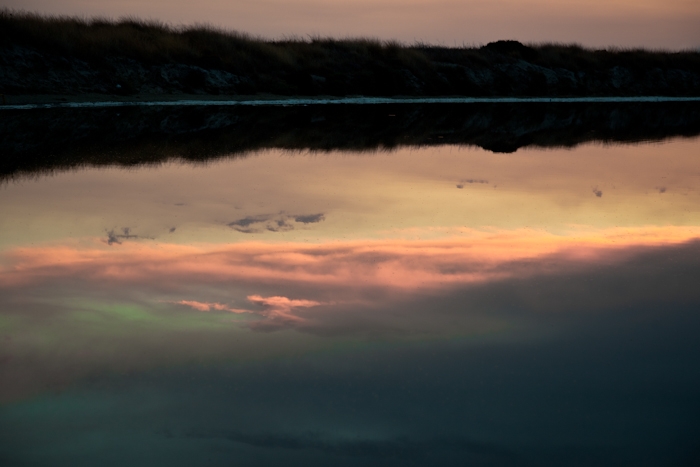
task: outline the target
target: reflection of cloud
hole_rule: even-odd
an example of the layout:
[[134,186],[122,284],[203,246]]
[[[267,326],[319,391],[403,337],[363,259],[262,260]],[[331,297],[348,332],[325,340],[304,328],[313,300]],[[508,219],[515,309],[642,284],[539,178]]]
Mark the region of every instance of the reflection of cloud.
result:
[[[507,283],[516,284],[539,277],[560,277],[625,264],[649,249],[676,245],[700,238],[700,227],[668,227],[618,228],[567,236],[525,229],[489,232],[464,230],[461,237],[432,240],[361,240],[310,245],[286,242],[273,243],[247,242],[223,245],[195,246],[162,243],[157,245],[127,243],[121,248],[57,246],[18,248],[0,255],[0,297],[38,296],[40,290],[80,295],[85,289],[119,297],[138,295],[156,297],[198,310],[217,310],[251,314],[246,326],[261,331],[293,327],[320,334],[357,330],[371,322],[374,331],[398,329],[402,332],[436,332],[444,327],[438,316],[444,309],[468,308],[469,312],[460,317],[460,321],[471,320],[470,329],[493,329],[495,315],[475,321],[474,291]],[[456,290],[468,291],[470,298],[444,305],[437,299]],[[238,308],[229,305],[219,297],[234,297],[237,301],[246,296],[255,306]],[[417,309],[420,297],[433,297],[433,302],[424,301]],[[619,294],[610,301],[629,299],[629,295]],[[587,300],[592,301],[604,295],[599,291]],[[393,309],[393,314],[373,313],[385,309]],[[405,322],[396,321],[397,312],[406,318]],[[503,309],[517,309],[517,302]],[[194,301],[204,293],[208,299]]]
[[313,223],[317,223],[322,221],[326,219],[323,213],[317,213],[319,214],[305,215],[295,216],[294,219],[296,222],[305,223],[303,224]]
[[463,179],[455,186],[459,189],[460,189],[464,188],[465,184],[489,184],[488,180],[480,179]]
[[131,234],[131,229],[128,227],[124,227],[121,234],[117,234],[114,229],[106,232],[108,237],[106,243],[109,245],[118,244],[122,245],[122,240],[136,239],[140,238],[144,239],[150,237],[144,237],[133,234]]
[[460,237],[432,240],[362,240],[309,245],[294,243],[267,244],[251,242],[197,247],[173,244],[126,244],[116,252],[102,248],[76,248],[69,246],[50,246],[17,248],[5,252],[0,259],[0,288],[15,283],[30,283],[63,276],[83,278],[88,281],[101,281],[139,283],[145,282],[162,284],[165,289],[182,284],[232,283],[309,284],[368,289],[383,288],[401,289],[432,288],[517,277],[569,267],[584,263],[599,264],[617,260],[637,248],[681,243],[700,237],[700,227],[670,227],[618,228],[566,236],[525,229],[486,232],[464,229]]
[[233,308],[221,303],[203,302],[188,300],[180,300],[173,303],[190,307],[199,311],[206,312],[213,310],[226,311],[236,313],[250,313],[250,310],[237,309]]
[[287,231],[295,229],[294,228],[293,224],[289,223],[286,218],[278,218],[267,223],[266,228],[269,231],[274,232]]
[[255,225],[261,224],[267,221],[271,216],[263,215],[261,216],[250,216],[233,221],[227,224],[230,227],[240,232],[247,233],[256,233],[262,231]]
[[272,232],[279,232],[293,230],[295,227],[294,223],[301,223],[305,224],[321,222],[326,219],[323,213],[304,215],[289,215],[284,213],[280,213],[276,215],[266,215],[248,216],[231,222],[226,225],[242,233],[259,233],[265,230]]
[[271,321],[301,321],[301,318],[291,312],[295,308],[307,308],[321,305],[321,303],[316,301],[292,299],[282,296],[263,297],[259,295],[251,295],[246,298],[253,303],[258,304],[264,307],[264,311],[260,313]]
[[[199,311],[206,312],[213,310],[224,311],[236,313],[247,313],[256,314],[266,318],[267,322],[263,324],[268,326],[273,324],[275,325],[284,324],[290,322],[299,322],[304,320],[292,312],[296,308],[308,308],[322,305],[322,303],[311,300],[290,299],[283,296],[279,296],[263,297],[259,295],[251,295],[246,298],[253,304],[260,305],[263,309],[255,310],[251,310],[234,308],[222,303],[214,302],[204,302],[189,300],[183,300],[172,302],[177,304],[187,306]],[[258,327],[264,323],[255,323]]]
[[[0,341],[0,355],[7,355],[1,373],[0,402],[52,387],[65,387],[77,378],[111,370],[122,375],[126,369],[148,369],[155,365],[189,362],[194,358],[256,358],[261,355],[288,355],[288,351],[262,338],[250,337],[226,315],[226,297],[253,290],[261,294],[249,295],[251,319],[244,324],[257,331],[290,328],[317,335],[341,335],[443,337],[479,336],[489,342],[522,342],[563,332],[609,334],[607,325],[636,329],[634,323],[667,323],[672,316],[693,317],[684,330],[696,329],[700,297],[700,228],[650,228],[614,229],[570,238],[529,231],[480,233],[470,237],[437,241],[360,241],[315,245],[247,243],[206,248],[177,245],[140,245],[126,242],[122,248],[112,249],[95,241],[95,248],[79,249],[72,245],[15,249],[0,255],[0,311],[9,317],[11,341]],[[193,309],[223,310],[221,314],[162,312],[142,297],[175,303],[184,295],[198,298],[207,293],[211,300],[184,300],[181,305]],[[496,271],[500,274],[476,277],[461,273],[456,263],[472,263],[475,271]],[[108,312],[98,305],[141,303],[141,315],[134,315],[133,307],[111,306]],[[98,303],[71,304],[64,297],[93,297]],[[50,353],[36,336],[49,336],[55,344]],[[281,309],[302,320],[274,319]],[[148,317],[134,327],[134,316]],[[89,328],[84,326],[85,314],[91,319]],[[308,302],[286,297],[307,297]]]

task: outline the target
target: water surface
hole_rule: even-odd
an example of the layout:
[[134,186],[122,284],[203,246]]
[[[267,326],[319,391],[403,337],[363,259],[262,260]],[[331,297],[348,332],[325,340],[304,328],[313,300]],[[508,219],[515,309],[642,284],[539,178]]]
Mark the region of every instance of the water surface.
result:
[[4,465],[274,465],[696,465],[700,458],[700,340],[700,176],[700,139],[673,137],[659,141],[609,145],[593,140],[568,148],[524,147],[513,153],[491,152],[480,147],[441,143],[359,151],[262,148],[196,164],[174,160],[151,166],[94,166],[6,178],[0,190],[0,457]]

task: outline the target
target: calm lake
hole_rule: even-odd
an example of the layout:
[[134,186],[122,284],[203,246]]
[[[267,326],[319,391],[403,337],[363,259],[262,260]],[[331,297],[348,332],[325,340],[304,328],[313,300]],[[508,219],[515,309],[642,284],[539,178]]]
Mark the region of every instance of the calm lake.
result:
[[531,106],[367,106],[355,108],[182,109],[18,110],[2,114],[0,181],[0,463],[4,466],[378,465],[571,466],[695,466],[700,461],[700,104],[681,107]]

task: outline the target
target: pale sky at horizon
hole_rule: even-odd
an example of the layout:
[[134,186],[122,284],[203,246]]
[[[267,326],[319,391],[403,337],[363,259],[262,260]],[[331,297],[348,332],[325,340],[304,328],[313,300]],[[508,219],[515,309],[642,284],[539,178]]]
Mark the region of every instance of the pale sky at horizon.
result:
[[315,35],[337,37],[369,36],[387,40],[394,39],[409,43],[420,41],[448,46],[459,45],[477,45],[500,39],[513,39],[528,42],[578,43],[593,47],[641,47],[657,49],[700,49],[700,2],[696,0],[562,0],[494,0],[407,0],[325,0],[202,0],[196,3],[184,0],[152,0],[147,2],[132,0],[0,0],[1,7],[47,14],[112,17],[133,16],[164,21],[175,25],[205,23],[268,38]]

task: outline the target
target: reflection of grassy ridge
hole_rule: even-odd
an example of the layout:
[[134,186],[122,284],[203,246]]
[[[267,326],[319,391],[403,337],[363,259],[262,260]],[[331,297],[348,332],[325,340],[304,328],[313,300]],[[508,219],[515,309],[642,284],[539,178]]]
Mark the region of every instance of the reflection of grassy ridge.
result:
[[651,104],[525,104],[322,106],[294,107],[239,107],[80,109],[59,109],[24,111],[5,111],[0,115],[0,174],[2,178],[87,166],[157,164],[176,158],[199,162],[266,148],[327,151],[332,150],[367,151],[400,147],[451,144],[476,146],[499,152],[511,152],[523,147],[569,147],[592,141],[611,143],[656,140],[677,136],[695,136],[700,134],[700,105],[693,103]]
[[514,41],[501,41],[477,48],[449,48],[424,44],[406,45],[369,39],[336,39],[320,38],[267,41],[205,25],[175,28],[156,21],[91,19],[44,16],[0,10],[0,63],[10,71],[0,82],[0,91],[9,94],[84,92],[133,94],[147,92],[192,92],[209,94],[350,95],[585,95],[700,95],[700,55],[696,52],[671,52],[636,50],[591,50],[575,45],[546,44],[526,46]]

